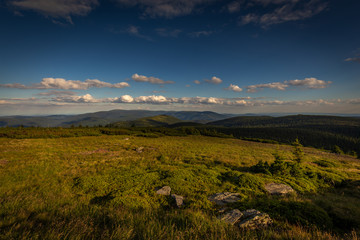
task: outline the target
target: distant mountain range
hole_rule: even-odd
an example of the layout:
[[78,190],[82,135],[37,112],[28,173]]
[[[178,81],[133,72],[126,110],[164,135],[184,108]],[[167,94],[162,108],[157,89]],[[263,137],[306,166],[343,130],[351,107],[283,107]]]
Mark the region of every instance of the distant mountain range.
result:
[[208,123],[208,125],[216,126],[231,127],[290,127],[323,126],[345,126],[360,127],[360,118],[354,117],[325,116],[323,115],[302,115],[294,115],[278,117],[264,116],[239,116],[211,122]]
[[0,127],[10,126],[15,127],[21,125],[27,127],[31,126],[48,127],[65,127],[82,125],[83,126],[94,126],[112,124],[110,123],[125,121],[133,121],[142,118],[164,115],[170,116],[178,119],[182,121],[187,121],[201,123],[205,123],[224,119],[237,116],[233,114],[221,114],[209,111],[199,112],[201,111],[157,111],[135,110],[112,110],[110,111],[105,111],[75,115],[61,115],[39,116],[18,116],[0,117]]
[[110,111],[105,111],[75,115],[60,115],[38,116],[16,116],[0,117],[0,127],[11,126],[9,127],[23,126],[28,127],[32,126],[47,127],[93,126],[112,124],[125,127],[132,126],[183,126],[205,124],[214,126],[233,127],[295,127],[309,125],[336,125],[359,126],[360,116],[346,117],[323,115],[301,115],[279,116],[276,114],[270,114],[273,116],[264,116],[253,114],[238,115],[232,114],[221,114],[209,111],[158,111],[136,110],[112,110]]
[[115,127],[155,127],[170,126],[170,125],[183,122],[183,121],[179,119],[172,116],[164,115],[156,115],[158,116],[147,117],[129,121],[123,121],[117,122],[110,124],[110,126]]

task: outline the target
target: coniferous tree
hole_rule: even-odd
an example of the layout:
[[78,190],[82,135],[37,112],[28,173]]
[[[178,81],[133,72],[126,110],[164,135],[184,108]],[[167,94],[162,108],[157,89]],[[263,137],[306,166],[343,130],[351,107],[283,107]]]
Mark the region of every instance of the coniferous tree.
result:
[[293,141],[294,151],[293,149],[294,160],[298,163],[300,163],[302,161],[304,154],[303,149],[302,151],[302,146],[299,141],[297,137],[294,143]]

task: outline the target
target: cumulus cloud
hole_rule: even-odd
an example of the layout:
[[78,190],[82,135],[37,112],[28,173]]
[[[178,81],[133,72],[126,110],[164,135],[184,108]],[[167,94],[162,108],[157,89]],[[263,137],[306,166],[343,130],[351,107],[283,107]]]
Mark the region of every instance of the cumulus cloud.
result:
[[210,79],[205,79],[205,83],[206,82],[213,84],[218,84],[222,83],[222,80],[219,78],[215,76],[214,76]]
[[247,86],[247,92],[253,93],[258,91],[260,89],[268,88],[280,90],[284,90],[289,86],[283,83],[277,82],[273,82],[275,83],[260,84]]
[[241,17],[240,23],[243,25],[247,24],[252,23],[258,24],[264,27],[291,21],[303,20],[314,16],[324,11],[327,7],[327,3],[319,0],[293,0],[289,1],[281,0],[253,0],[252,3],[254,6],[259,5],[267,9],[272,9],[271,5],[276,7],[272,11],[261,14],[256,14],[251,12]]
[[163,96],[158,96],[154,95],[148,96],[143,96],[135,97],[135,98],[129,95],[123,95],[123,96],[116,98],[112,99],[108,98],[109,99],[104,99],[101,101],[109,101],[115,103],[130,103],[149,104],[167,104],[175,102],[174,99],[170,98],[167,98]]
[[171,81],[165,81],[161,79],[153,77],[148,77],[143,75],[139,75],[136,73],[132,75],[132,79],[137,82],[148,82],[152,84],[172,84],[175,82]]
[[124,6],[132,7],[136,6],[143,10],[143,15],[151,17],[161,17],[170,18],[187,15],[191,14],[198,6],[215,1],[216,0],[115,0],[120,4]]
[[345,59],[345,61],[350,62],[356,62],[360,63],[360,57],[351,57],[353,58],[349,58]]
[[303,80],[292,80],[286,81],[283,83],[293,86],[301,86],[314,89],[325,88],[330,84],[333,82],[329,81],[325,82],[327,81],[320,80],[316,78],[306,78]]
[[81,0],[10,0],[9,4],[14,7],[21,10],[29,10],[37,12],[47,17],[56,18],[60,18],[64,19],[72,24],[71,16],[86,16],[99,4],[98,0],[85,0],[87,1]]
[[12,84],[0,84],[0,87],[7,88],[33,89],[62,89],[67,90],[71,89],[76,90],[85,90],[91,88],[121,88],[130,87],[130,85],[126,82],[122,82],[114,84],[109,83],[101,81],[97,79],[88,79],[84,81],[74,80],[68,80],[61,78],[43,78],[41,82],[39,84],[35,84],[30,86],[26,86],[21,84],[16,83]]
[[93,98],[93,96],[89,94],[86,94],[82,96],[60,96],[52,99],[52,101],[57,102],[75,103],[98,103],[103,101],[98,99]]
[[194,80],[193,82],[198,85],[202,83],[198,80]]
[[134,101],[133,97],[129,95],[125,95],[121,96],[118,100],[118,102],[126,103],[130,103]]
[[137,103],[157,104],[165,104],[172,103],[173,101],[172,99],[164,97],[165,96],[159,96],[153,95],[151,96],[142,96],[134,98],[134,102]]
[[320,89],[328,87],[328,86],[333,82],[329,81],[320,80],[316,78],[306,78],[302,80],[295,79],[297,80],[290,80],[282,82],[278,82],[263,84],[251,85],[246,87],[248,92],[252,93],[256,92],[265,88],[269,88],[283,91],[287,88],[291,86],[293,86],[298,87],[298,86],[307,88],[312,89]]
[[225,88],[225,90],[234,91],[235,92],[239,92],[243,91],[243,89],[236,85],[230,84],[231,85],[227,88]]

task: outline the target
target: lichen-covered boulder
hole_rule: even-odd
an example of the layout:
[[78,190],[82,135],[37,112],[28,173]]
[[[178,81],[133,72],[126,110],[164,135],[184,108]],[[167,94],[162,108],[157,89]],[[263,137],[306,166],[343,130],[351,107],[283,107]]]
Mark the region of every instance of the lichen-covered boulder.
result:
[[272,224],[273,222],[269,215],[265,213],[261,213],[261,212],[255,209],[250,209],[243,211],[242,212],[237,209],[233,209],[233,210],[227,212],[219,216],[218,218],[228,223],[236,226],[240,228],[253,229],[257,229],[266,227]]
[[240,219],[243,215],[243,214],[240,210],[236,209],[234,209],[230,211],[223,214],[219,216],[218,215],[218,220],[219,219],[233,225],[240,220]]
[[254,209],[250,209],[245,211],[241,212],[243,215],[240,220],[235,225],[241,228],[252,229],[257,229],[266,227],[272,224],[273,222],[269,215],[265,213],[262,213]]
[[267,183],[269,184],[265,184],[265,188],[268,193],[272,195],[277,195],[282,196],[290,194],[295,193],[294,189],[289,186],[285,184],[277,183]]
[[171,194],[171,196],[175,203],[178,208],[182,207],[183,205],[183,203],[184,197],[179,195],[173,194]]
[[171,187],[169,186],[165,186],[161,188],[156,191],[157,194],[162,195],[166,195],[166,196],[170,195],[171,191]]
[[218,205],[224,205],[229,203],[233,203],[239,201],[240,199],[240,194],[236,193],[225,192],[221,193],[217,193],[208,197],[209,200],[217,204]]

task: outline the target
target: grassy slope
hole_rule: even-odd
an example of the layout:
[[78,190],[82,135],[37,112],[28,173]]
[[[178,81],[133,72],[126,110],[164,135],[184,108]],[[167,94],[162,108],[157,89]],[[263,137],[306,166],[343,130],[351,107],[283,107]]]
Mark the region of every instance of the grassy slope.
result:
[[[131,137],[126,141],[124,136],[98,136],[90,137],[47,139],[12,139],[0,138],[0,239],[97,239],[101,238],[112,239],[228,239],[242,238],[247,239],[287,238],[298,239],[336,239],[331,230],[343,235],[346,231],[351,239],[351,229],[359,226],[360,213],[359,198],[360,162],[354,158],[327,153],[312,149],[305,149],[306,156],[301,166],[316,173],[316,178],[301,178],[250,173],[249,168],[260,160],[273,162],[273,153],[277,152],[286,159],[292,160],[292,147],[258,143],[236,140],[195,136],[187,137],[171,137],[151,138]],[[275,226],[265,231],[241,231],[216,220],[216,207],[207,200],[208,195],[221,191],[232,191],[242,193],[243,200],[233,206],[242,209],[255,207],[270,214],[275,220]],[[287,182],[301,194],[284,199],[269,196],[264,192],[263,184],[270,181]],[[180,210],[173,209],[168,199],[154,194],[154,188],[169,184],[175,193],[185,196],[185,208]],[[144,147],[144,152],[139,153],[135,150],[139,147]],[[338,187],[334,189],[334,183],[338,183]]]

